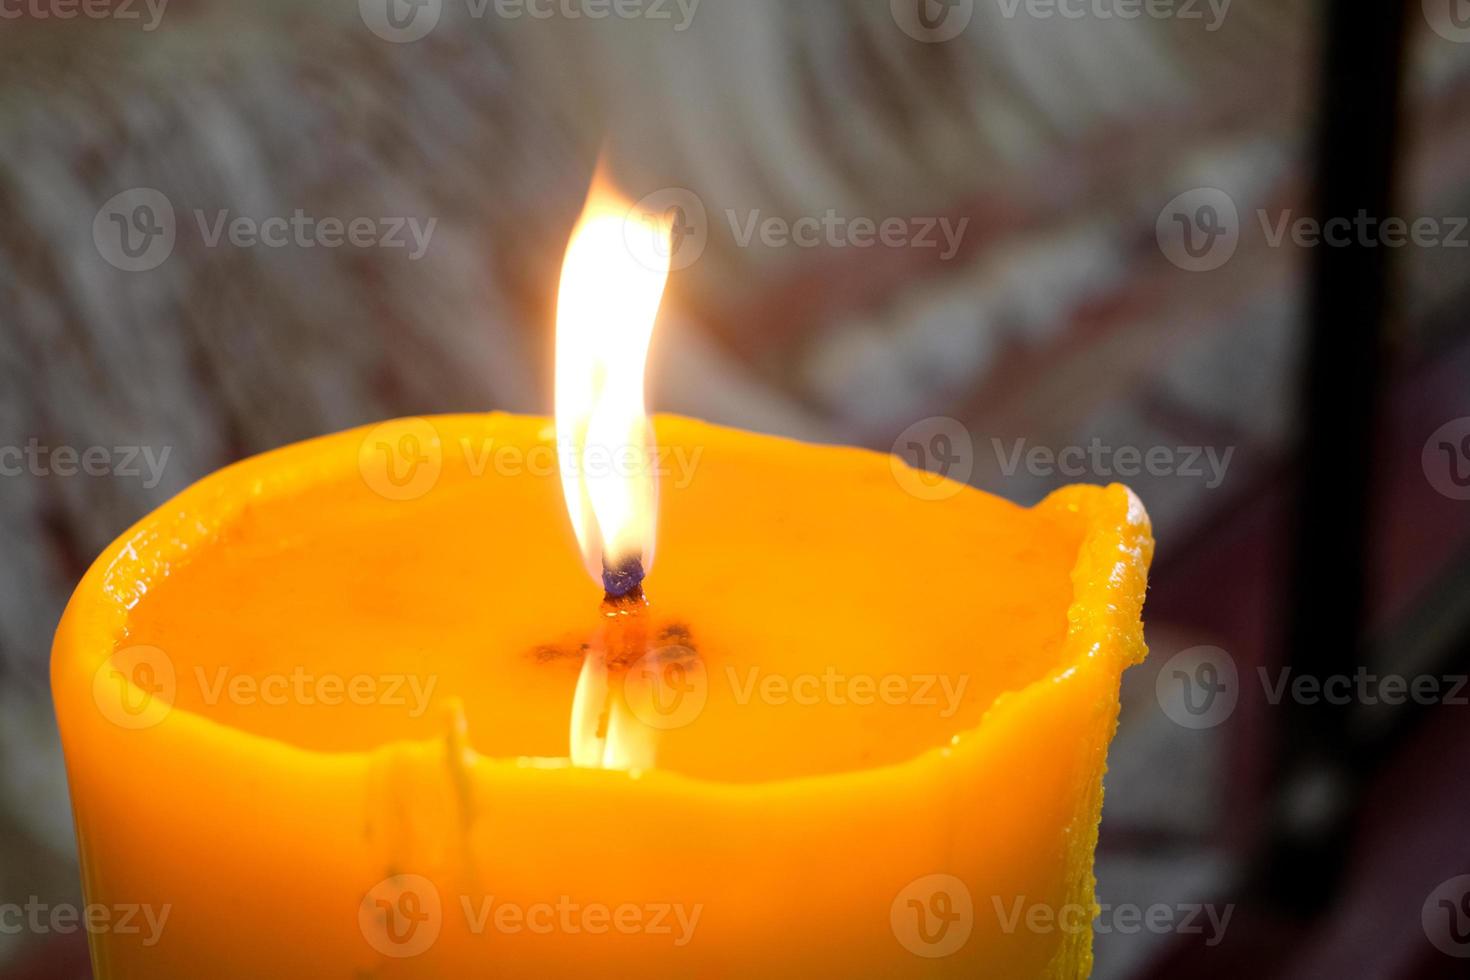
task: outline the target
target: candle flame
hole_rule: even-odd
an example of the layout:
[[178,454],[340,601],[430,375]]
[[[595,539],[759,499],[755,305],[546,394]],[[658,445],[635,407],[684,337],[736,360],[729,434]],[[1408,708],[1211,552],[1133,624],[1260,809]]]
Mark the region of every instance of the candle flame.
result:
[[627,640],[643,634],[625,623],[642,615],[641,579],[651,567],[655,541],[657,484],[654,464],[654,442],[644,400],[644,375],[653,326],[669,273],[672,222],[667,216],[645,213],[616,191],[599,168],[564,258],[557,306],[555,407],[558,452],[565,503],[589,574],[604,587],[609,605],[603,610],[609,626],[598,645],[588,650],[572,703],[569,753],[574,766],[636,770],[653,764],[654,733],[631,713],[623,691],[629,658],[641,655]]
[[564,498],[588,571],[600,584],[605,569],[615,569],[636,558],[645,574],[651,566],[654,551],[657,486],[652,457],[654,446],[644,400],[645,364],[654,322],[668,275],[670,222],[662,217],[639,214],[633,204],[618,193],[599,170],[570,241],[563,264],[557,308],[555,406],[557,440]]
[[580,674],[572,706],[569,756],[576,767],[628,770],[652,768],[656,752],[656,732],[635,715],[626,700],[626,670],[611,671],[601,651],[589,651]]

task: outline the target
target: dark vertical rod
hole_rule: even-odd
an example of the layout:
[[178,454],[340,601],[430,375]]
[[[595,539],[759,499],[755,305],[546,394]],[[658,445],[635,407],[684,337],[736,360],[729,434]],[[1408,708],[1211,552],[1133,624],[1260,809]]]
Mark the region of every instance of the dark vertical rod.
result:
[[[1295,676],[1352,675],[1367,656],[1364,634],[1370,556],[1371,494],[1377,414],[1385,374],[1387,305],[1391,251],[1374,239],[1393,204],[1406,24],[1406,0],[1321,1],[1324,34],[1314,208],[1325,232],[1348,221],[1348,241],[1326,239],[1312,253],[1308,333],[1302,395],[1301,463],[1290,564],[1285,659]],[[1314,914],[1330,898],[1343,865],[1356,792],[1352,705],[1302,704],[1283,698],[1268,876],[1270,893],[1299,914]]]

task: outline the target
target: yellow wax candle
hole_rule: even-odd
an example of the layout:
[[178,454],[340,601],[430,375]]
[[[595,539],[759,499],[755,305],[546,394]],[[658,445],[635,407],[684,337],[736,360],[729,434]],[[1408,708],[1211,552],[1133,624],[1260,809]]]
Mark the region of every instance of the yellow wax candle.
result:
[[[203,480],[134,526],[102,554],[78,586],[57,633],[51,670],[89,903],[146,905],[162,929],[92,935],[98,977],[619,977],[1086,976],[1091,964],[1092,869],[1107,745],[1116,725],[1121,670],[1143,657],[1140,613],[1152,543],[1146,514],[1126,488],[1068,487],[1028,510],[969,488],[914,494],[919,475],[887,455],[761,437],[670,416],[656,419],[662,465],[658,564],[649,577],[648,633],[661,652],[622,680],[624,716],[656,733],[655,767],[641,771],[570,766],[568,724],[600,600],[566,520],[552,424],[542,419],[497,415],[406,420],[314,440],[247,460]],[[1039,906],[1055,917],[1048,926],[1022,913]]]

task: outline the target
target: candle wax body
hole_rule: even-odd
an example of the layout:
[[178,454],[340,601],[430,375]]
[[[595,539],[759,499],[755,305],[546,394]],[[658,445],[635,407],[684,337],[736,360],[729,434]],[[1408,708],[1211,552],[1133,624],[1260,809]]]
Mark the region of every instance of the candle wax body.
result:
[[495,415],[405,420],[322,438],[244,461],[200,482],[131,529],[102,555],[80,584],[57,633],[52,672],[89,902],[168,910],[162,931],[92,936],[98,977],[753,976],[1085,976],[1091,968],[1092,871],[1107,746],[1116,725],[1120,672],[1143,656],[1140,613],[1152,540],[1139,502],[1124,487],[1070,487],[1030,509],[918,474],[880,453],[796,444],[666,416],[657,419],[661,476],[658,559],[648,581],[650,635],[678,653],[678,671],[654,675],[636,714],[656,734],[657,768],[638,773],[567,765],[569,711],[586,644],[597,642],[599,591],[586,575],[565,515],[547,420]]

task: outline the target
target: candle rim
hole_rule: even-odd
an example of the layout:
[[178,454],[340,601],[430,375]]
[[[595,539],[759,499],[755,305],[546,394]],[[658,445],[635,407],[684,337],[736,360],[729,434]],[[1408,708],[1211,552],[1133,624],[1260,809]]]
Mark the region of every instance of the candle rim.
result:
[[[84,574],[66,607],[53,644],[51,676],[59,722],[68,709],[62,693],[91,684],[95,671],[125,637],[130,610],[181,556],[212,541],[252,501],[301,490],[348,474],[357,467],[356,441],[341,436],[371,432],[371,424],[308,439],[243,459],[202,478],[139,520],[104,549]],[[899,761],[871,767],[760,780],[724,781],[664,769],[639,772],[602,771],[607,778],[655,780],[659,783],[760,791],[787,784],[860,778],[947,755],[953,747],[976,737],[994,717],[1011,711],[1028,696],[1096,668],[1120,673],[1145,656],[1141,617],[1145,576],[1154,551],[1150,521],[1140,499],[1124,485],[1078,485],[1059,488],[1030,509],[1082,522],[1083,531],[1071,573],[1073,589],[1063,654],[1056,667],[1020,687],[999,692],[976,724],[955,733],[950,744],[933,746]],[[230,737],[314,757],[370,757],[397,747],[437,743],[441,740],[390,739],[370,748],[330,752],[232,726],[177,706],[159,726],[199,727],[200,737]],[[550,435],[551,419],[495,412],[414,417],[451,428],[509,420],[543,424]],[[505,770],[560,773],[552,758],[481,756],[471,751],[475,764]],[[762,436],[798,447],[832,449],[884,457],[868,449],[812,443],[776,436]],[[735,431],[685,416],[661,413],[653,421],[690,422]],[[1105,663],[1096,654],[1105,647],[1118,655]],[[960,493],[985,493],[966,485]]]

